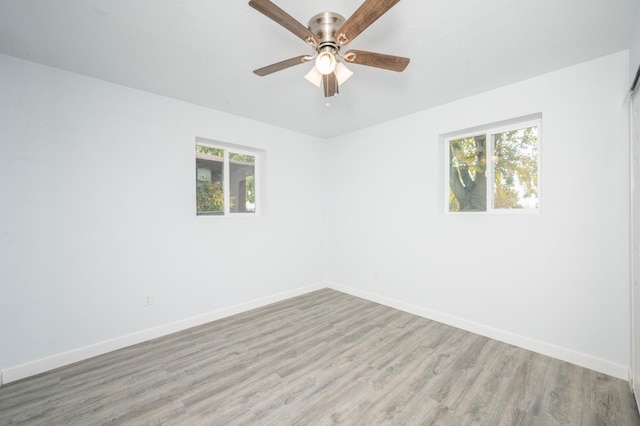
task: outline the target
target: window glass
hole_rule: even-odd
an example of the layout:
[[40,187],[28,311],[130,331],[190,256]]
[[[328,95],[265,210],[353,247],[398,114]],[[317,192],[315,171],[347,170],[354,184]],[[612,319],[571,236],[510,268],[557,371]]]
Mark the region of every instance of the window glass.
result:
[[448,181],[448,212],[527,211],[535,211],[539,209],[539,157],[540,119],[533,120],[529,119],[502,126],[497,125],[458,136],[454,135],[446,139],[448,155],[447,159]]
[[522,129],[506,131],[493,135],[494,141],[494,153],[492,157],[494,166],[494,209],[509,209],[538,208],[538,137],[537,126],[533,126]]
[[229,180],[230,202],[230,211],[240,213],[255,213],[255,156],[229,152]]
[[477,135],[449,141],[450,150],[449,171],[450,188],[449,193],[449,211],[486,211],[487,202],[486,197],[486,137],[484,133]]
[[197,140],[196,145],[196,215],[242,215],[248,213],[254,214],[259,211],[258,195],[260,192],[258,179],[260,163],[260,153],[251,149],[221,142],[214,145],[215,141],[211,141],[211,145],[205,141],[201,142]]
[[224,150],[200,145],[196,145],[196,200],[197,214],[201,215],[224,214],[225,208],[224,199]]

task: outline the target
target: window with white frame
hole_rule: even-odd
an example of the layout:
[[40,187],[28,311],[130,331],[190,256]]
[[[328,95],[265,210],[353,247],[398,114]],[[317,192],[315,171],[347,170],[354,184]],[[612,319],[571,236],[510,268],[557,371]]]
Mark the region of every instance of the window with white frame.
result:
[[447,212],[536,212],[539,208],[539,170],[541,118],[532,119],[511,121],[507,124],[490,126],[482,129],[451,134],[445,138],[446,168],[448,187]]
[[253,151],[227,144],[218,144],[205,142],[198,140],[196,144],[196,215],[218,215],[253,214],[257,212],[258,198],[258,188],[256,180],[259,157],[258,152]]

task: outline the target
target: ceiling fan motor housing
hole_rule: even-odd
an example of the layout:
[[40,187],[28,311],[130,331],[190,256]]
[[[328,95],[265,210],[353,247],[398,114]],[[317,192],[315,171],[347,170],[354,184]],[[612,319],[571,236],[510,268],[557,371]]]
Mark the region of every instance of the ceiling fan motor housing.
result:
[[310,31],[317,35],[319,40],[318,51],[323,47],[327,46],[331,46],[335,51],[339,50],[339,47],[335,41],[334,37],[338,29],[343,25],[346,20],[342,15],[334,12],[322,12],[312,17],[309,22],[308,27]]

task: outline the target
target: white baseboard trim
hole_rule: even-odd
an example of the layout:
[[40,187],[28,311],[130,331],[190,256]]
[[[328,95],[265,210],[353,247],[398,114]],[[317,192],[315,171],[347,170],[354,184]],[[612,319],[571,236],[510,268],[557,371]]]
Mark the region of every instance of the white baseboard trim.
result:
[[332,289],[413,314],[503,342],[564,361],[624,380],[628,380],[630,372],[630,367],[602,359],[566,348],[474,322],[394,299],[350,287],[330,281],[327,286]]
[[465,330],[590,369],[625,380],[631,376],[629,367],[555,345],[439,312],[391,298],[360,290],[333,282],[324,282],[284,292],[188,318],[167,324],[111,339],[0,370],[0,386],[19,380],[129,346],[140,343],[203,324],[284,300],[327,287],[348,294]]
[[0,370],[0,385],[9,383],[81,361],[119,349],[150,340],[220,319],[301,295],[327,287],[327,283],[323,282],[272,295],[236,305],[148,329],[143,330],[75,349]]

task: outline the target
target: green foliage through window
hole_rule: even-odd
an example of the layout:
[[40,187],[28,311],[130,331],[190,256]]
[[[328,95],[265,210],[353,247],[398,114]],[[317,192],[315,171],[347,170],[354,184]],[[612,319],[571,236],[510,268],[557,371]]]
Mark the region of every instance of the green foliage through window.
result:
[[233,152],[218,147],[196,144],[196,211],[198,215],[223,215],[229,213],[256,213],[256,180],[255,176],[257,155],[251,153]]
[[449,186],[448,204],[450,212],[480,212],[489,210],[512,209],[538,209],[538,169],[539,123],[523,127],[516,126],[506,130],[481,132],[474,135],[448,140]]
[[486,138],[484,134],[478,135],[450,141],[450,211],[486,211],[486,179],[485,175],[486,165]]
[[216,148],[200,145],[196,145],[196,152],[207,154],[221,158],[223,158],[224,153],[223,149]]
[[538,197],[538,139],[536,126],[499,133],[494,135],[494,208],[536,208]]
[[224,200],[222,182],[218,181],[219,182],[197,182],[197,196],[196,194],[197,210],[197,214],[219,214],[224,212]]

